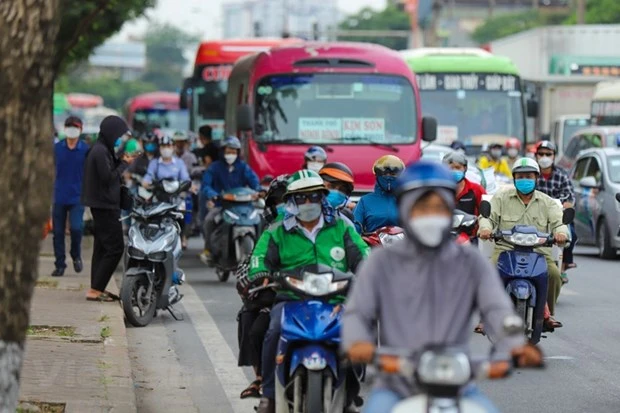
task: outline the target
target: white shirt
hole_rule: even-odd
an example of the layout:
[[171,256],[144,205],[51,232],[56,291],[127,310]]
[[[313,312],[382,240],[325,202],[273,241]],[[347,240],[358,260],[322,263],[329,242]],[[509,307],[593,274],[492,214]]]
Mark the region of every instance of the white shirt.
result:
[[306,237],[314,243],[316,243],[316,235],[317,237],[319,231],[323,228],[324,224],[323,214],[321,214],[318,222],[312,230],[309,230],[302,226],[300,222],[298,221],[297,220],[297,225],[302,231]]

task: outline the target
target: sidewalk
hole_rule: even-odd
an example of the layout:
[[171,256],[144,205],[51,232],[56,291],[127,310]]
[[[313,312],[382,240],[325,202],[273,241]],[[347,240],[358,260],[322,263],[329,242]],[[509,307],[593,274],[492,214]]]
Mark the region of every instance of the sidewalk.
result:
[[[119,303],[100,303],[85,301],[85,295],[90,283],[90,258],[92,254],[92,237],[85,237],[83,243],[84,271],[78,275],[73,272],[71,258],[67,262],[68,267],[63,277],[50,277],[54,264],[51,234],[43,243],[39,261],[39,277],[32,301],[30,326],[21,378],[20,401],[27,402],[58,403],[60,408],[53,410],[41,410],[57,413],[111,412],[120,413],[137,412],[123,313]],[[118,288],[113,277],[107,289],[118,294]]]

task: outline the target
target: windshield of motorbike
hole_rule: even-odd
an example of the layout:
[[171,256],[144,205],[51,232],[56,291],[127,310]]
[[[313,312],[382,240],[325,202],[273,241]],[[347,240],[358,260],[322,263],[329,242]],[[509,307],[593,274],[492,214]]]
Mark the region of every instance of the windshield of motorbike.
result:
[[423,115],[436,117],[438,124],[437,143],[449,144],[458,140],[469,146],[481,146],[490,140],[502,144],[510,137],[524,138],[525,130],[523,106],[519,78],[512,75],[482,74],[445,74],[435,73],[416,75],[421,97]]
[[562,139],[563,141],[563,148],[567,147],[570,140],[576,133],[578,131],[590,125],[590,119],[585,119],[568,119],[564,121],[564,126]]
[[609,176],[611,181],[615,183],[620,183],[620,156],[615,155],[617,156],[612,156],[608,157],[608,162]]
[[213,139],[219,139],[223,138],[224,132],[224,125],[226,102],[226,96],[228,84],[228,78],[232,69],[232,65],[228,64],[223,64],[219,65],[209,65],[205,66],[200,69],[200,78],[195,79],[196,83],[194,87],[192,95],[193,99],[192,104],[193,123],[192,127],[196,132],[202,125],[209,125],[212,129],[212,133]]
[[413,87],[405,77],[387,75],[347,74],[331,74],[280,75],[263,78],[256,87],[255,109],[256,119],[255,135],[257,140],[270,143],[276,143],[280,141],[293,141],[305,144],[359,144],[370,143],[393,144],[405,144],[414,142],[416,135],[416,111]]
[[189,115],[187,110],[148,109],[144,110],[139,110],[135,112],[132,128],[135,130],[142,132],[150,130],[156,127],[165,129],[182,130],[187,130],[189,125]]

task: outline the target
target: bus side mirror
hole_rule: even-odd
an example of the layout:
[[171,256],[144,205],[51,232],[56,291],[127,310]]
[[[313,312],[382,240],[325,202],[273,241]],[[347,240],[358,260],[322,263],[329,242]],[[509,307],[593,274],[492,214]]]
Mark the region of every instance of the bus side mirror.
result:
[[618,193],[616,193],[615,197],[618,202],[620,202],[620,192]]
[[436,118],[427,116],[422,117],[422,137],[423,141],[428,142],[432,142],[436,140],[437,136],[437,127],[438,127]]
[[575,217],[575,209],[573,208],[567,208],[563,210],[563,214],[562,219],[563,224],[568,225],[572,223]]
[[488,219],[490,217],[491,213],[491,205],[488,201],[484,200],[480,203],[479,211],[481,216]]
[[252,107],[248,104],[242,104],[237,107],[236,120],[237,118],[237,129],[241,131],[247,132],[248,131],[252,131],[254,126],[254,120]]
[[528,117],[532,117],[534,118],[538,117],[539,111],[539,105],[537,100],[532,99],[528,99],[526,104],[527,114]]
[[190,96],[192,79],[190,78],[185,78],[183,81],[183,85],[180,92],[180,99],[179,101],[180,109],[188,109],[188,100]]

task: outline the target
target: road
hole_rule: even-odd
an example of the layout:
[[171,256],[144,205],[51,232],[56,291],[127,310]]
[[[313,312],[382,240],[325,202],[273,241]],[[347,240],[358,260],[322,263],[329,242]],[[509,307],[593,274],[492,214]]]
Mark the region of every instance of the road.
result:
[[[238,396],[252,377],[250,370],[236,367],[237,343],[236,315],[240,305],[232,279],[225,284],[218,281],[213,271],[204,267],[197,258],[200,241],[192,238],[189,251],[181,261],[189,283],[181,288],[186,295],[178,308],[185,318],[177,322],[168,314],[161,314],[148,328],[128,328],[135,374],[135,385],[141,412],[187,411],[217,413],[253,412],[254,401],[241,401]],[[565,325],[541,343],[547,359],[547,368],[543,371],[519,371],[508,380],[480,383],[481,387],[504,413],[540,412],[551,413],[620,412],[620,324],[616,321],[620,309],[620,283],[618,261],[603,261],[594,256],[596,249],[578,247],[577,268],[569,273],[570,283],[563,288],[556,315]],[[489,345],[485,338],[472,334],[472,352],[482,354]]]

